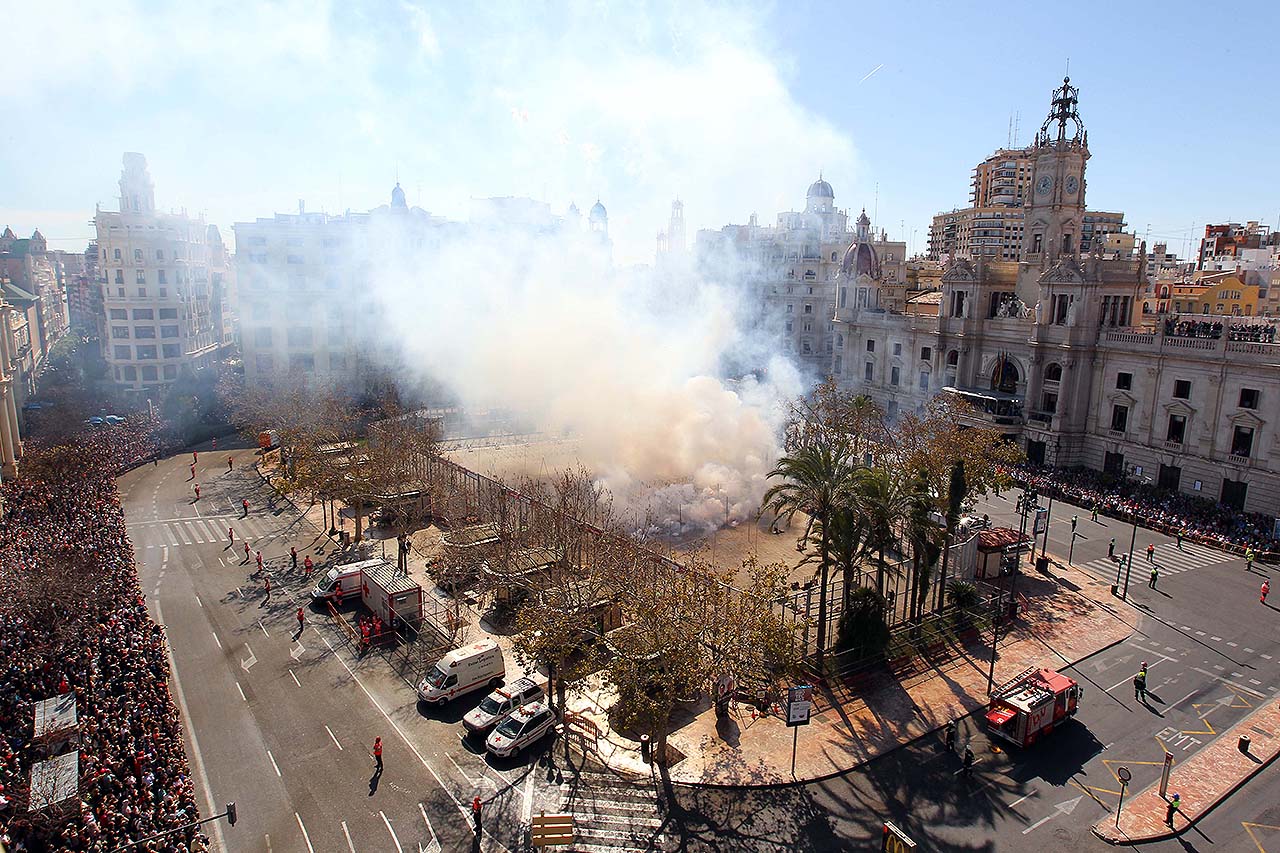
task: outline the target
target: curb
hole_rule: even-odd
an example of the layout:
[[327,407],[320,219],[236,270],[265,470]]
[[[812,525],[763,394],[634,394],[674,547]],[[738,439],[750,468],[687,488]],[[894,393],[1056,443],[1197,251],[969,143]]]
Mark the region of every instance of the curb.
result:
[[[901,741],[879,753],[858,762],[847,768],[812,777],[760,784],[672,781],[673,786],[691,789],[726,790],[765,790],[789,788],[834,779],[858,770],[862,767],[934,735],[943,728],[945,724],[928,730],[907,740]],[[1124,637],[1092,651],[1088,654],[1066,664],[1068,667],[1077,665],[1096,655],[1127,641],[1136,632],[1136,628]],[[976,716],[985,710],[985,703],[956,719],[961,720]]]
[[[1252,770],[1238,779],[1198,813],[1193,819],[1188,819],[1184,826],[1154,835],[1135,837],[1127,836],[1123,839],[1109,839],[1098,832],[1096,823],[1091,829],[1092,835],[1113,846],[1124,844],[1142,844],[1170,839],[1181,835],[1208,816],[1225,800],[1231,796],[1280,757],[1280,746],[1278,746],[1269,757],[1254,766]],[[1256,711],[1219,735],[1218,739],[1232,735],[1265,707],[1259,707]],[[1134,794],[1135,798],[1157,787],[1159,783],[1155,783]]]

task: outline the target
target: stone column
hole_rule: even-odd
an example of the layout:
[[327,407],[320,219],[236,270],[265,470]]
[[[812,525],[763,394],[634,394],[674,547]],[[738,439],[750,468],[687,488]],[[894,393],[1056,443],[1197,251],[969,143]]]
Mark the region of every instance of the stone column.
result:
[[7,400],[7,415],[5,419],[11,436],[10,441],[15,459],[21,459],[23,455],[23,448],[16,405],[16,397],[11,386],[12,380],[7,377],[4,381]]
[[13,440],[16,431],[11,423],[10,406],[12,401],[11,380],[7,378],[0,380],[0,469],[5,477],[13,477],[17,476],[16,455]]

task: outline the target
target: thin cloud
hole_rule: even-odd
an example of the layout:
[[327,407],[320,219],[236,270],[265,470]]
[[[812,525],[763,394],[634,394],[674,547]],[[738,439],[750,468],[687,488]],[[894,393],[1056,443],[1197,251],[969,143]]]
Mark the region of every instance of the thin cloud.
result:
[[881,63],[876,66],[862,78],[859,82],[864,82],[884,67],[884,63]]

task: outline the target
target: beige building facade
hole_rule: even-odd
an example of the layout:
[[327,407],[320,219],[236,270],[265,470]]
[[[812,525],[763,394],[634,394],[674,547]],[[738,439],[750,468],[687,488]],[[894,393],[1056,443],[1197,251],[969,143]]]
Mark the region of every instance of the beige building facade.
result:
[[[910,313],[865,311],[854,303],[836,309],[837,334],[844,335],[846,353],[831,363],[840,386],[873,397],[891,417],[919,408],[936,393],[953,394],[974,404],[970,422],[994,427],[1024,449],[1033,462],[1064,467],[1081,466],[1149,481],[1255,512],[1280,516],[1280,344],[1241,339],[1249,332],[1231,327],[1249,318],[1224,318],[1217,337],[1198,337],[1198,330],[1142,322],[1142,296],[1147,287],[1145,246],[1133,253],[1106,253],[1094,230],[1085,249],[1088,139],[1078,113],[1078,91],[1065,80],[1030,151],[1033,166],[1030,195],[1023,209],[1024,226],[1017,259],[956,258],[947,265],[936,300],[916,301]],[[877,280],[857,270],[842,273],[839,287],[877,288]]]

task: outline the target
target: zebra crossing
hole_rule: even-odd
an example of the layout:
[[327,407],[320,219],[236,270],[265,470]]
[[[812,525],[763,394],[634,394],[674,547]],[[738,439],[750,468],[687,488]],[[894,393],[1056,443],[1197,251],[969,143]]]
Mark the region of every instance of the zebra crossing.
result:
[[[1154,557],[1161,577],[1177,574],[1210,565],[1238,559],[1235,555],[1185,541],[1180,550],[1173,544],[1163,544],[1157,547]],[[1117,561],[1107,557],[1103,557],[1081,565],[1081,568],[1105,579],[1113,579],[1118,565]],[[1151,564],[1146,561],[1145,546],[1134,550],[1134,572],[1147,572]],[[1122,554],[1117,550],[1117,558]]]
[[574,814],[575,839],[572,850],[598,853],[622,851],[658,851],[665,850],[664,813],[660,811],[654,786],[645,782],[624,779],[605,772],[583,770],[560,785],[562,799],[561,812]]
[[279,534],[279,520],[271,518],[221,516],[212,518],[198,517],[169,519],[132,524],[135,541],[142,540],[145,548],[186,546],[228,542],[227,527],[234,529],[237,543],[270,538]]

